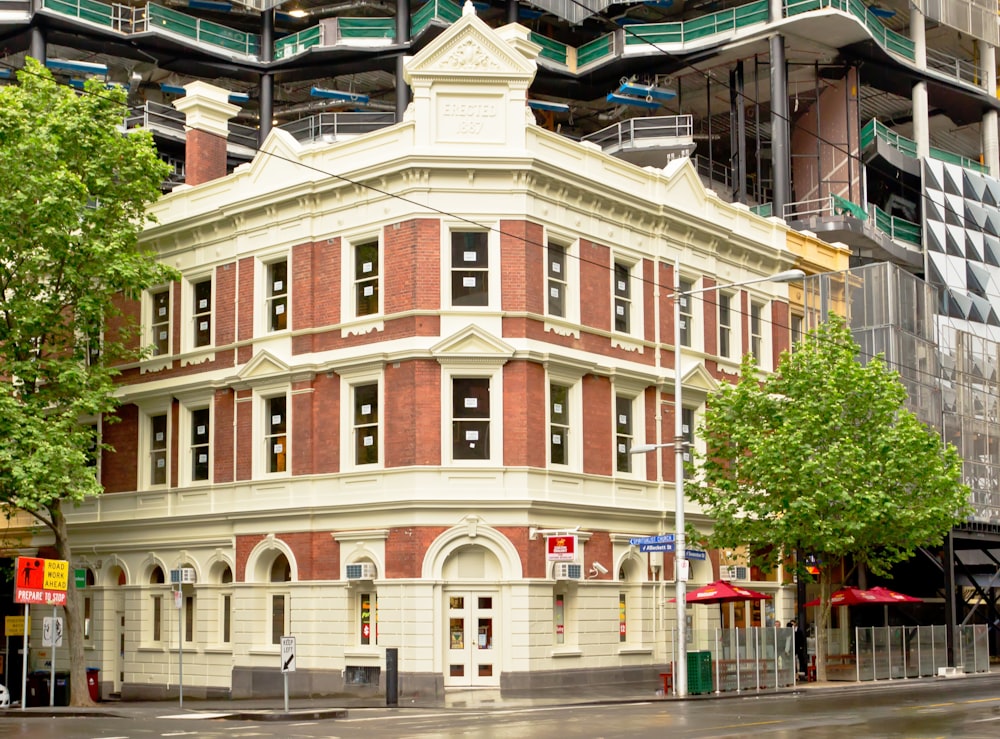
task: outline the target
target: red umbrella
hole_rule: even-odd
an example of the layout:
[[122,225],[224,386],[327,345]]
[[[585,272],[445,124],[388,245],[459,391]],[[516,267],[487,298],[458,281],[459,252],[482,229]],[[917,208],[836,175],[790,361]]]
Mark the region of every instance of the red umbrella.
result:
[[881,586],[877,586],[868,590],[867,593],[878,596],[879,600],[876,602],[883,603],[910,603],[923,602],[923,599],[897,592]]
[[[831,606],[850,606],[868,604],[879,604],[887,602],[879,598],[878,594],[873,594],[869,591],[861,590],[853,586],[849,586],[833,592],[830,599]],[[820,599],[815,599],[806,603],[804,607],[814,607],[820,605]]]
[[719,580],[687,593],[686,597],[687,603],[725,603],[751,600],[756,601],[770,599],[769,595],[733,584],[724,580]]

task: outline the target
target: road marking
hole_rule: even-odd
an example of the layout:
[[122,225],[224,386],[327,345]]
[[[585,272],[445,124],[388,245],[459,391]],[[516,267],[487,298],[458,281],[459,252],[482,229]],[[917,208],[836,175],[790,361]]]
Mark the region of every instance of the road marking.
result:
[[[928,704],[924,708],[933,708],[953,706],[956,705],[954,702],[946,702],[948,703]],[[30,649],[30,644],[29,647]]]
[[178,736],[193,735],[197,735],[197,732],[189,732],[183,731],[185,732],[178,732],[164,733],[160,735],[166,737]]
[[[291,726],[312,726],[317,725],[317,722],[301,722],[299,723],[295,723],[288,725]],[[29,647],[30,649],[30,644]]]
[[787,721],[777,720],[769,721],[752,722],[735,724],[709,727],[705,729],[700,729],[698,731],[709,730],[742,728],[747,727],[769,725],[784,723]]
[[169,715],[161,716],[162,719],[211,719],[224,718],[232,715],[232,712],[218,713],[207,713],[192,713]]
[[[964,703],[971,704],[975,703],[994,702],[999,699],[995,698],[973,699],[964,701]],[[30,644],[29,647],[30,649]]]

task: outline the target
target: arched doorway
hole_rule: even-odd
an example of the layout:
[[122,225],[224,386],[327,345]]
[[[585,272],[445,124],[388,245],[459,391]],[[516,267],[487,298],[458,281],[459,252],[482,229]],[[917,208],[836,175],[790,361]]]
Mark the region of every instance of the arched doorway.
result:
[[499,687],[501,653],[500,592],[498,584],[502,578],[502,568],[496,555],[487,548],[477,545],[464,545],[452,551],[444,563],[443,580],[450,584],[444,588],[444,622],[446,637],[444,641],[444,687]]

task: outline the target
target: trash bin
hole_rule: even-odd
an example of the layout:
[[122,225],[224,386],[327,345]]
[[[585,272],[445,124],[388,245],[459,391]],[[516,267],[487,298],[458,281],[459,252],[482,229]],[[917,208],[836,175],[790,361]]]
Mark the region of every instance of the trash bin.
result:
[[70,706],[70,676],[68,672],[55,672],[54,706]]
[[86,671],[88,688],[91,699],[96,702],[100,701],[99,669],[97,668],[88,667]]
[[49,674],[45,672],[32,672],[27,676],[26,683],[26,694],[24,705],[27,707],[44,707],[49,705]]
[[688,693],[692,695],[698,694],[711,693],[713,689],[712,656],[710,651],[692,651],[687,654],[688,682]]

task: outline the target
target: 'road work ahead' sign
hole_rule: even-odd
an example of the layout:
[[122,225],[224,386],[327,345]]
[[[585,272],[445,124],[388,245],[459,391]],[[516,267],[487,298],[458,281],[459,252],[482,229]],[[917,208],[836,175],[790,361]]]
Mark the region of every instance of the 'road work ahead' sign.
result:
[[63,560],[53,560],[29,557],[17,557],[15,592],[15,602],[23,604],[44,604],[62,606],[66,605],[66,592],[68,585],[69,563]]

